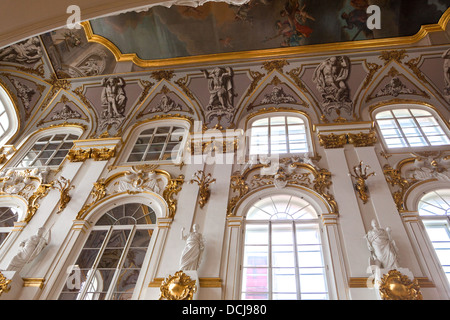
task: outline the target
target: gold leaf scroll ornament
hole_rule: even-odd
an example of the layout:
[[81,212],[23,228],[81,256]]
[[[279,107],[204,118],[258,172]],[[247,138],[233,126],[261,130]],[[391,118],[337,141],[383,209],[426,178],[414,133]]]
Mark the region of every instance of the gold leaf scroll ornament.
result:
[[174,274],[174,276],[170,275],[162,282],[160,289],[160,294],[159,301],[164,299],[169,300],[192,300],[194,294],[197,290],[196,281],[192,279],[181,270]]

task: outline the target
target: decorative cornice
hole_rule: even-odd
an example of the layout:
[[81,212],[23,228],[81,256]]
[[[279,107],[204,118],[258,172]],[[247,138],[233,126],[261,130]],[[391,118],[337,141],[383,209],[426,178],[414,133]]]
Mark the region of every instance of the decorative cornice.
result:
[[69,150],[67,158],[70,162],[83,162],[89,159],[93,159],[95,161],[105,161],[110,159],[115,156],[116,148],[114,147],[110,148],[104,147],[105,148],[74,149]]

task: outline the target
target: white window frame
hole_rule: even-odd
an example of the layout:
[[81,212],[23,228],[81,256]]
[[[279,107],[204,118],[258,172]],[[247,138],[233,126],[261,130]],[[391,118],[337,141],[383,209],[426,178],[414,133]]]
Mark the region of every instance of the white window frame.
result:
[[[170,121],[153,121],[144,123],[135,128],[130,134],[125,143],[125,147],[121,154],[120,158],[118,161],[123,164],[130,165],[137,165],[146,163],[169,164],[180,164],[182,160],[184,150],[188,141],[190,124],[188,121],[180,119],[173,119]],[[158,127],[178,127],[183,129],[182,140],[178,141],[179,148],[175,159],[165,160],[151,160],[133,161],[127,162],[138,139],[144,131]],[[165,148],[169,141],[166,140],[164,147],[161,154],[164,154]]]
[[[436,244],[442,248],[439,249],[448,251],[448,258],[450,261],[450,201],[443,199],[439,193],[443,191],[448,194],[450,194],[450,188],[445,188],[428,191],[419,201],[418,204],[418,208],[419,216],[424,226],[430,242],[433,248],[436,250]],[[434,193],[437,197],[441,197],[448,207],[446,208],[446,212],[440,212],[438,211],[436,215],[428,214],[421,214],[421,203],[425,201],[422,199]],[[445,243],[433,241],[430,233],[433,228],[438,228],[442,230],[448,234],[448,241],[445,241],[448,245],[445,247],[441,245]],[[439,255],[436,251],[436,254],[439,263],[450,285],[450,265],[443,265],[441,259],[440,261]]]
[[[319,235],[320,240],[320,244],[313,244],[316,245],[320,245],[320,251],[323,263],[323,273],[325,285],[327,289],[326,295],[328,300],[330,300],[333,294],[329,284],[328,265],[328,259],[322,232],[321,231],[321,225],[317,210],[312,203],[307,200],[305,200],[311,208],[313,208],[317,218],[311,219],[297,219],[275,220],[266,219],[260,220],[250,220],[244,219],[242,238],[242,246],[240,255],[241,263],[239,291],[239,299],[243,299],[242,295],[244,291],[242,287],[243,283],[244,271],[246,267],[244,264],[244,257],[246,244],[245,241],[245,234],[247,229],[247,225],[257,225],[268,224],[268,235],[269,237],[267,247],[268,245],[268,263],[267,267],[261,267],[267,269],[268,275],[268,299],[271,300],[274,294],[272,286],[272,270],[274,267],[271,262],[272,246],[271,236],[273,224],[278,225],[286,225],[290,224],[292,228],[294,255],[295,264],[293,268],[295,269],[296,289],[296,294],[297,300],[301,300],[302,290],[298,287],[301,286],[299,271],[298,251],[297,249],[298,243],[296,237],[296,227],[303,225],[309,225],[313,224]],[[255,201],[246,212],[246,215],[251,208],[261,200],[272,196],[273,195],[268,195]],[[302,199],[302,197],[300,196],[289,194],[275,194],[278,195],[284,195]]]
[[18,148],[18,150],[14,157],[10,159],[6,165],[8,167],[20,170],[30,168],[59,168],[64,162],[66,158],[65,157],[59,165],[46,165],[25,167],[18,166],[21,162],[38,140],[44,137],[49,136],[53,136],[59,134],[70,134],[77,135],[79,140],[83,134],[83,129],[78,127],[71,127],[62,127],[43,130],[32,135],[27,138]]
[[428,112],[432,116],[449,140],[450,140],[450,131],[447,125],[443,122],[441,117],[431,108],[426,106],[414,104],[400,104],[396,105],[391,105],[379,108],[376,109],[372,114],[373,119],[379,133],[383,145],[386,150],[390,150],[392,152],[399,152],[397,153],[409,152],[412,150],[417,151],[434,150],[438,150],[445,146],[450,147],[450,144],[433,146],[429,141],[421,126],[417,121],[417,117],[411,114],[413,120],[422,137],[428,145],[424,146],[410,146],[401,126],[398,122],[399,118],[395,117],[391,119],[395,121],[398,131],[399,129],[400,136],[405,142],[409,146],[405,147],[391,147],[387,144],[384,136],[379,125],[378,120],[384,120],[382,119],[377,119],[377,115],[382,112],[389,111],[406,109],[410,110],[412,109],[416,109]]
[[[301,114],[297,113],[287,112],[272,112],[256,116],[250,119],[247,124],[247,139],[248,143],[247,152],[250,157],[255,156],[272,156],[281,157],[291,155],[312,154],[314,149],[311,137],[310,126],[309,119],[305,116]],[[305,130],[305,134],[306,141],[307,151],[295,152],[290,152],[290,146],[287,121],[286,119],[290,117],[302,119]],[[265,119],[268,118],[268,125],[267,125],[269,133],[267,138],[268,142],[268,154],[263,154],[251,153],[252,141],[252,130],[254,127],[254,123],[259,120]],[[284,123],[285,129],[286,145],[287,153],[272,153],[270,123],[270,119],[277,117],[285,117],[285,121]]]
[[3,86],[0,83],[0,104],[2,104],[5,110],[5,114],[7,115],[8,119],[8,128],[4,129],[4,133],[0,133],[0,147],[9,141],[17,132],[19,128],[19,118],[17,109],[14,105],[12,100],[10,96]]
[[[155,244],[156,232],[158,226],[156,220],[154,224],[114,225],[94,225],[86,237],[76,257],[75,261],[78,259],[82,251],[85,247],[88,238],[92,231],[106,231],[106,235],[93,263],[88,272],[85,283],[90,284],[87,286],[82,286],[77,296],[77,300],[82,300],[88,295],[94,296],[98,293],[91,293],[87,290],[92,287],[93,282],[101,286],[101,282],[97,280],[97,272],[90,272],[97,270],[99,261],[105,249],[112,232],[118,230],[130,230],[130,234],[129,234],[122,253],[115,269],[113,277],[104,300],[110,300],[114,293],[115,285],[116,285],[122,269],[124,260],[135,234],[137,230],[152,230],[152,234],[140,269],[138,279],[133,290],[132,296],[134,297],[136,291],[139,290],[140,280],[147,267],[148,255],[150,255]],[[103,211],[103,214],[98,217],[97,222],[104,214],[117,207],[129,204],[139,204],[143,206],[148,206],[147,204],[131,201],[123,202],[105,207]],[[158,216],[158,212],[156,208],[150,207],[155,212],[155,220]],[[64,289],[59,292],[58,297],[60,296]],[[99,300],[97,299],[86,299],[89,300]]]

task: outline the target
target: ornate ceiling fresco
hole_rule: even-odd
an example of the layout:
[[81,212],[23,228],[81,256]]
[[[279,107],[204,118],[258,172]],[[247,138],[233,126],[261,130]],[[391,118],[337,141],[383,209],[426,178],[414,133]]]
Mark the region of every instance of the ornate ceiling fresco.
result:
[[[348,27],[350,22],[344,12],[355,19],[367,5],[378,1],[356,0],[327,1],[323,0],[287,1],[253,0],[240,7],[227,4],[210,2],[198,7],[154,7],[146,11],[132,12],[90,21],[80,29],[60,29],[23,41],[0,50],[0,82],[11,95],[20,115],[21,132],[33,132],[37,129],[69,123],[86,129],[85,138],[122,135],[138,122],[172,115],[202,122],[210,128],[233,128],[241,125],[247,115],[270,109],[293,110],[307,114],[314,124],[367,120],[367,109],[389,99],[403,101],[415,100],[426,104],[441,105],[448,110],[445,79],[443,71],[446,38],[425,54],[412,45],[431,33],[445,30],[450,14],[446,9],[450,4],[450,0],[422,1],[382,1],[386,19],[396,21],[380,32]],[[284,28],[294,16],[297,30],[289,30],[289,40]],[[329,80],[337,70],[340,74],[340,79],[333,78],[340,89],[336,90]],[[336,55],[340,44],[346,51]],[[214,89],[214,81],[218,81],[221,90]],[[401,23],[408,13],[408,24]]]

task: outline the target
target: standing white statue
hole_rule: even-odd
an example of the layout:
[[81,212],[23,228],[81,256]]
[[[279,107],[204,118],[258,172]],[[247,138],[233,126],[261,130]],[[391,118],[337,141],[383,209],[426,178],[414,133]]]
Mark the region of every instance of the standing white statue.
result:
[[46,247],[50,241],[51,236],[50,229],[48,233],[47,238],[45,238],[45,229],[42,227],[38,229],[36,234],[25,240],[20,243],[20,247],[19,251],[12,259],[7,269],[9,271],[13,271],[20,272],[25,265],[35,259],[42,251]]
[[186,235],[184,233],[184,228],[181,229],[181,239],[186,241],[186,243],[181,256],[179,269],[184,271],[188,271],[190,270],[195,271],[198,269],[201,262],[203,253],[205,246],[205,240],[202,234],[198,232],[198,225],[194,223],[193,227],[193,231]]
[[385,229],[380,228],[376,220],[372,220],[371,224],[372,228],[365,237],[367,241],[367,243],[371,256],[369,260],[369,264],[378,266],[380,268],[390,269],[390,270],[398,268],[398,249],[396,245],[391,236],[391,231],[389,227]]

